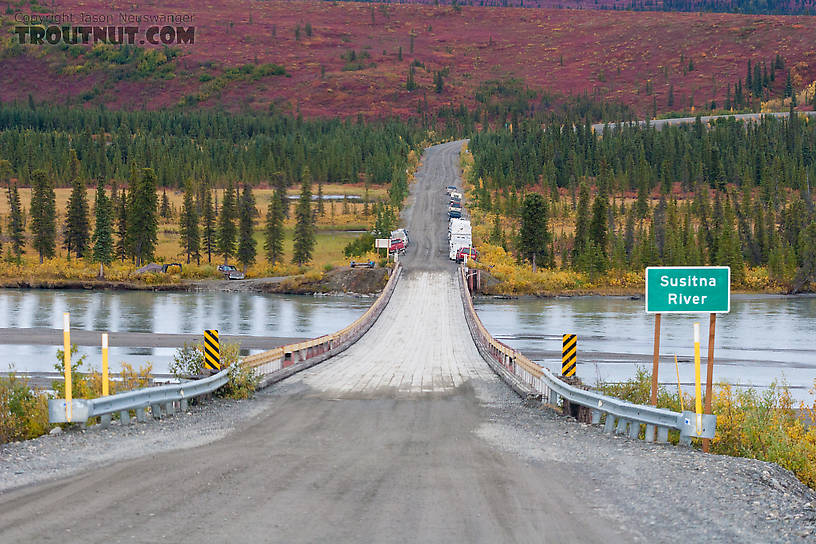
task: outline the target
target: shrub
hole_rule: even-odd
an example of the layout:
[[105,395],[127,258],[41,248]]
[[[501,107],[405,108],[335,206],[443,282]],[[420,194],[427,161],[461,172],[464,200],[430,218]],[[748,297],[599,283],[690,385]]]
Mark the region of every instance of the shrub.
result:
[[27,380],[18,378],[12,371],[8,377],[0,377],[0,444],[8,442],[33,438],[46,433],[50,428],[48,420],[47,394],[31,389]]
[[[810,407],[801,404],[799,414],[794,407],[789,388],[785,385],[773,384],[761,394],[753,389],[734,390],[730,384],[722,383],[717,386],[713,393],[712,412],[717,415],[717,433],[711,444],[712,453],[751,458],[775,463],[791,471],[806,485],[816,489],[816,427],[809,426],[804,418],[816,416],[816,402]],[[598,389],[605,394],[639,404],[647,404],[650,398],[651,382],[651,372],[639,366],[634,377],[622,383],[598,383]],[[671,394],[662,385],[658,391],[658,407],[681,411],[680,397],[677,393]],[[684,395],[683,402],[686,410],[694,408],[693,399],[688,395]],[[816,383],[810,393],[816,393]]]
[[203,374],[204,370],[204,357],[202,343],[197,343],[189,344],[185,343],[182,347],[177,349],[168,368],[175,378],[182,379]]
[[374,249],[375,238],[373,234],[365,233],[347,244],[344,249],[344,255],[347,257],[357,257],[365,255],[368,252]]

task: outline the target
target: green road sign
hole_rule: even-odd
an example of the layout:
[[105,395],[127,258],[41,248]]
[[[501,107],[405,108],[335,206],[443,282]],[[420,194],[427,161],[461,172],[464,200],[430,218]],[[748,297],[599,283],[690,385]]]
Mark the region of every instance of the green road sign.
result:
[[646,313],[728,313],[730,309],[730,267],[647,267],[646,272]]

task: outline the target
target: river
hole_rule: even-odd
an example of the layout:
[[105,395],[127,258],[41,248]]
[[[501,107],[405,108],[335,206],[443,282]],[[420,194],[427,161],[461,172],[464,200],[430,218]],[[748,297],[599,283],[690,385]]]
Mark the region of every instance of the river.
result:
[[[183,292],[46,290],[2,289],[0,295],[0,347],[3,355],[0,372],[12,367],[18,371],[35,372],[53,371],[56,349],[62,345],[59,340],[52,345],[28,345],[19,343],[19,337],[36,329],[62,329],[63,312],[71,312],[71,330],[202,335],[205,328],[218,329],[220,335],[258,336],[282,338],[312,338],[341,329],[363,314],[374,299],[368,297],[287,295],[217,291]],[[119,370],[122,360],[136,367],[150,361],[156,374],[166,373],[175,348],[141,346],[117,347],[113,341],[109,353],[112,371]],[[101,360],[101,347],[80,345],[79,354],[86,354],[88,362],[98,368]],[[143,343],[151,344],[148,335]]]
[[[644,301],[621,297],[586,296],[539,299],[527,298],[510,300],[481,298],[476,301],[476,309],[485,326],[496,338],[521,351],[536,362],[556,372],[560,371],[561,334],[573,333],[578,335],[578,358],[577,375],[586,383],[595,384],[598,380],[619,381],[633,376],[638,364],[651,370],[654,336],[654,316],[645,313]],[[763,388],[774,382],[787,382],[796,400],[813,401],[810,391],[816,378],[816,296],[733,295],[730,314],[719,314],[716,324],[714,384],[723,381],[736,385]],[[693,355],[693,322],[700,322],[704,381],[707,351],[709,315],[674,315],[662,316],[659,380],[675,391],[678,381],[673,357],[677,354],[681,386],[689,393],[693,393],[694,374]]]

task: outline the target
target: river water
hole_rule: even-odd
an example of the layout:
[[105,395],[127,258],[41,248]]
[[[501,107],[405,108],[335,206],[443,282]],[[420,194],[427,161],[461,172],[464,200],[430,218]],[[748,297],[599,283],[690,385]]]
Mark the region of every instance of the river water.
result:
[[[92,331],[201,334],[204,328],[217,328],[221,335],[309,338],[339,330],[364,313],[373,299],[344,296],[321,297],[240,292],[163,292],[0,289],[0,328],[39,328],[62,329],[62,312],[70,311],[72,328]],[[556,373],[560,368],[561,334],[578,334],[578,374],[585,382],[618,381],[633,376],[638,365],[651,368],[654,316],[645,314],[643,301],[622,297],[566,297],[542,299],[476,299],[476,309],[490,333]],[[714,380],[762,388],[775,380],[787,382],[797,400],[813,399],[808,392],[816,377],[816,296],[733,295],[730,314],[719,315],[716,327]],[[677,380],[673,356],[678,356],[681,387],[690,388],[694,380],[693,357],[693,322],[701,321],[703,374],[708,340],[708,315],[663,315],[659,380],[675,388]],[[0,338],[0,372],[12,366],[20,371],[53,371],[57,345],[4,344]],[[151,361],[155,373],[166,373],[175,348],[110,347],[111,370],[118,370],[121,360],[137,366]],[[99,347],[80,347],[80,354],[86,354],[88,362],[98,367],[101,356]],[[16,331],[5,331],[7,337]]]
[[[595,383],[599,380],[618,381],[633,376],[638,365],[651,369],[654,338],[654,316],[645,313],[644,301],[621,297],[598,297],[591,296],[514,300],[478,299],[475,305],[484,325],[496,338],[521,351],[533,360],[555,372],[560,372],[561,335],[570,332],[578,335],[578,376],[587,383]],[[816,378],[816,296],[732,295],[730,314],[719,314],[716,323],[714,384],[723,381],[736,385],[764,388],[775,381],[788,383],[795,399],[808,401],[814,398],[809,392]],[[659,382],[677,388],[677,375],[673,357],[677,354],[681,386],[689,393],[694,382],[693,322],[700,322],[703,382],[707,354],[709,315],[662,315]]]
[[[218,329],[220,335],[237,335],[279,337],[312,338],[341,329],[363,314],[374,299],[348,296],[323,296],[283,295],[242,292],[165,292],[125,291],[40,290],[2,289],[0,293],[0,328],[39,328],[62,329],[63,312],[71,312],[71,330],[152,333],[182,333],[203,334],[204,329]],[[53,371],[56,349],[62,346],[4,344],[0,343],[0,372],[12,366],[19,371]],[[120,361],[126,361],[136,367],[150,361],[155,373],[165,373],[175,351],[173,348],[125,347],[111,346],[109,354],[112,370],[118,370]],[[101,357],[101,348],[80,346],[80,354],[86,354],[89,362],[98,368]]]

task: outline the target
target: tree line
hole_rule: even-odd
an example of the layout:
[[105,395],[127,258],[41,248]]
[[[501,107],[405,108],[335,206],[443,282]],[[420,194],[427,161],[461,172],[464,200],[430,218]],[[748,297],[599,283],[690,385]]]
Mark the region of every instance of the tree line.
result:
[[132,112],[32,104],[26,105],[0,103],[0,156],[10,161],[13,172],[24,186],[31,183],[31,173],[39,169],[48,173],[58,187],[70,186],[72,174],[68,168],[71,151],[75,152],[81,164],[79,176],[87,180],[129,180],[132,167],[153,169],[159,186],[183,189],[188,179],[202,180],[213,186],[224,186],[229,178],[251,184],[268,183],[285,185],[300,184],[307,166],[314,178],[327,183],[356,183],[362,181],[378,184],[389,182],[398,168],[404,171],[407,152],[420,149],[426,131],[417,124],[391,120],[364,122],[360,120],[319,119],[309,120],[271,112],[259,114],[234,114],[213,110]]
[[[630,125],[598,135],[583,127],[549,127],[539,130],[527,125],[516,131],[482,132],[470,141],[475,163],[471,173],[476,206],[495,215],[489,242],[515,249],[520,259],[538,265],[566,267],[597,274],[613,270],[639,271],[650,265],[729,265],[736,285],[745,281],[748,267],[767,267],[770,278],[797,291],[816,279],[816,208],[810,186],[812,173],[811,150],[816,137],[814,129],[794,115],[782,120],[768,118],[756,123],[721,121],[708,128],[698,120],[693,125],[663,129]],[[507,241],[499,215],[511,217],[521,226]],[[552,227],[558,220],[569,225],[559,233]]]

